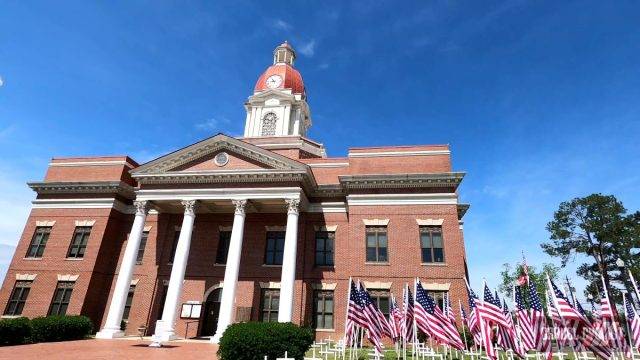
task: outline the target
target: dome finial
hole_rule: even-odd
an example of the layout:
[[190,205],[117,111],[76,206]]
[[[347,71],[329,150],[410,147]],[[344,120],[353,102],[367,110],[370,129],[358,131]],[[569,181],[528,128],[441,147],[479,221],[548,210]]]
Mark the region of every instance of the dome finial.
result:
[[274,50],[274,64],[287,64],[293,66],[293,63],[296,57],[295,51],[291,45],[286,40]]

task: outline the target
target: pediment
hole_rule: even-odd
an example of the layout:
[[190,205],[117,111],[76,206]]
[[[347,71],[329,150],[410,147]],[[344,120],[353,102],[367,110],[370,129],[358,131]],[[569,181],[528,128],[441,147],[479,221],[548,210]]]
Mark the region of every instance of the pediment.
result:
[[[308,166],[302,163],[273,152],[223,134],[219,134],[146,163],[131,171],[132,176],[158,174],[218,173],[231,172],[282,172],[309,172]],[[225,165],[221,166],[214,161],[215,156],[224,151],[228,156],[228,161]]]

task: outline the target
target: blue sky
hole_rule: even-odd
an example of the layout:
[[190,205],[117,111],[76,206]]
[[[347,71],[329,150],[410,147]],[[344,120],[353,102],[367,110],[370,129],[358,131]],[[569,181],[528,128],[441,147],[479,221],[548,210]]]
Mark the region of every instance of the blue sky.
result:
[[570,1],[440,2],[265,2],[180,2],[158,1],[86,2],[40,2],[4,1],[0,15],[0,192],[0,276],[6,271],[34,196],[24,182],[41,179],[51,156],[128,154],[140,163],[219,132],[240,136],[244,122],[244,103],[260,73],[271,63],[271,50],[286,38],[299,51],[297,66],[305,78],[314,124],[308,136],[325,144],[330,156],[345,156],[349,146],[360,146],[450,143],[455,169],[468,172],[460,191],[461,200],[473,204],[464,221],[467,252],[474,285],[484,276],[495,286],[501,263],[518,261],[523,250],[532,264],[549,261],[538,245],[549,237],[544,227],[561,201],[595,192],[614,194],[631,210],[640,209],[640,47],[639,3],[635,2]]

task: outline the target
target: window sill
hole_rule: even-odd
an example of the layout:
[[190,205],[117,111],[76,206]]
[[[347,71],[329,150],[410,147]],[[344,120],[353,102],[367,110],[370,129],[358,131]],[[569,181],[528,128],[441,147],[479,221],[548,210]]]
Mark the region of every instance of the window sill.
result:
[[67,257],[66,259],[65,257],[65,261],[81,261],[85,259],[83,258],[71,258]]
[[213,266],[216,267],[226,267],[226,264],[220,263],[214,263]]
[[282,265],[270,264],[262,264],[262,267],[282,267]]
[[42,259],[42,257],[24,257],[23,260],[30,261],[41,261]]
[[441,263],[421,263],[422,266],[447,266],[447,263],[443,263],[445,262]]
[[0,317],[0,318],[5,319],[13,319],[22,317],[22,315],[3,315],[1,316]]
[[335,332],[335,329],[313,329],[317,332]]
[[390,266],[390,263],[388,262],[365,262],[365,265],[383,266]]

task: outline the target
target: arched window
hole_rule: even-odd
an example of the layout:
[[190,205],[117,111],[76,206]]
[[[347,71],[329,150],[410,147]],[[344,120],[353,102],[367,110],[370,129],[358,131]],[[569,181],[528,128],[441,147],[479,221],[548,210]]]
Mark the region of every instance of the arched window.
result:
[[272,112],[267,112],[269,113],[265,114],[262,120],[261,135],[262,136],[274,136],[276,131],[277,116],[276,114]]

